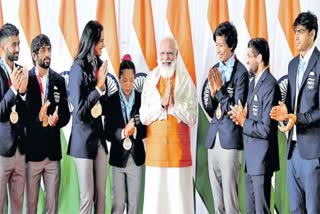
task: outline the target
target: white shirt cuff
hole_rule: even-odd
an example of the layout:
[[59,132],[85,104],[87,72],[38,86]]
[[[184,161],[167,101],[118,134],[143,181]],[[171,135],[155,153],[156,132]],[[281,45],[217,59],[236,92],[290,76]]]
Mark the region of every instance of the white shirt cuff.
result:
[[106,91],[107,90],[101,91],[97,86],[95,87],[98,92],[100,95],[101,96],[105,95]]

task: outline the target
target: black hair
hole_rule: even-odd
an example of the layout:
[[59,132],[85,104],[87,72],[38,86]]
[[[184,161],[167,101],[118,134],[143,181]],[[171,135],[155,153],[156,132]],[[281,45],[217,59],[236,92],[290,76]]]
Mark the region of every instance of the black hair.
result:
[[123,71],[126,69],[132,69],[133,71],[134,76],[136,73],[135,66],[133,62],[128,60],[125,60],[121,62],[119,68],[119,80],[123,74]]
[[87,63],[94,63],[93,61],[95,58],[94,53],[94,49],[96,45],[100,40],[101,34],[103,30],[103,26],[97,21],[89,21],[86,25],[82,33],[81,37],[78,51],[76,55],[75,60],[82,60]]
[[17,36],[19,35],[19,31],[16,26],[13,25],[9,23],[7,23],[3,25],[0,30],[0,42],[2,42],[4,38],[5,39],[11,36]]
[[[37,56],[39,53],[39,51],[41,47],[46,46],[50,46],[51,48],[51,43],[49,37],[44,34],[40,34],[38,35],[32,40],[31,45],[31,53],[35,53]],[[33,63],[35,66],[35,62],[33,58],[32,57]]]
[[313,30],[315,30],[315,34],[314,41],[316,40],[317,36],[318,29],[317,16],[312,13],[309,11],[307,12],[303,12],[299,14],[295,20],[293,26],[295,30],[298,25],[302,25],[303,26],[310,32]]
[[260,54],[262,55],[262,59],[264,63],[265,66],[268,66],[269,62],[270,54],[268,42],[263,38],[252,38],[248,43],[248,48],[252,48],[255,55],[256,56]]
[[236,49],[238,41],[237,36],[237,31],[234,25],[232,24],[228,21],[222,23],[220,23],[216,29],[213,35],[213,38],[216,43],[216,37],[219,36],[224,36],[225,38],[225,40],[229,48],[231,48],[232,53]]

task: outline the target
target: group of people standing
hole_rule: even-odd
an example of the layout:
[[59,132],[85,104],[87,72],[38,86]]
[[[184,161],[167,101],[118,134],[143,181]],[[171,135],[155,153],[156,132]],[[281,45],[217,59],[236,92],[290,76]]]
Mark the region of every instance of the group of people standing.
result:
[[[195,87],[189,75],[177,66],[178,48],[174,38],[168,37],[161,39],[158,56],[158,65],[145,79],[142,94],[134,89],[136,69],[130,55],[125,55],[119,67],[119,91],[108,97],[107,78],[109,62],[100,60],[104,46],[103,26],[98,21],[89,21],[83,30],[77,54],[70,70],[68,87],[72,106],[72,127],[67,152],[72,158],[77,169],[80,194],[80,213],[105,213],[107,160],[111,166],[112,190],[112,213],[139,213],[144,165],[145,173],[143,213],[195,213],[194,207],[190,129],[197,121],[198,109]],[[295,43],[300,54],[289,63],[288,74],[288,90],[285,102],[281,102],[280,87],[268,68],[270,53],[267,41],[262,38],[253,38],[248,42],[247,63],[249,70],[239,61],[234,53],[238,43],[236,28],[229,22],[220,23],[212,36],[216,45],[219,62],[208,70],[208,80],[210,95],[204,108],[212,118],[205,143],[208,150],[208,168],[215,209],[215,213],[239,213],[238,187],[241,156],[244,149],[246,200],[246,213],[270,213],[270,191],[272,174],[279,169],[279,160],[277,130],[278,122],[284,122],[285,127],[281,127],[281,131],[289,131],[288,143],[288,182],[291,213],[320,213],[320,173],[319,169],[320,145],[316,136],[320,129],[320,53],[314,44],[318,30],[317,17],[309,12],[300,13],[294,23]],[[44,180],[47,213],[58,213],[58,204],[61,170],[60,162],[61,157],[60,129],[68,123],[70,115],[65,79],[50,68],[51,56],[51,42],[45,34],[36,35],[31,44],[31,56],[35,66],[30,70],[15,63],[19,55],[19,31],[13,24],[4,24],[0,30],[1,59],[0,66],[0,213],[3,212],[8,184],[8,196],[12,213],[22,213],[23,191],[26,186],[27,213],[36,213],[41,176]],[[108,160],[107,140],[111,142],[110,157]]]
[[208,71],[208,82],[211,96],[205,106],[207,112],[212,118],[206,140],[206,146],[208,150],[208,167],[212,193],[214,201],[215,213],[240,213],[238,195],[239,174],[241,154],[242,149],[244,157],[246,209],[246,213],[270,213],[271,181],[274,172],[279,170],[278,128],[278,122],[284,123],[279,129],[284,132],[289,131],[287,151],[287,175],[290,209],[290,213],[320,213],[320,207],[320,161],[320,142],[317,137],[320,130],[319,112],[320,108],[320,54],[315,45],[318,29],[317,17],[310,12],[302,12],[297,16],[293,25],[295,37],[295,45],[300,54],[290,61],[288,68],[288,89],[283,103],[281,99],[281,92],[277,82],[270,72],[269,64],[270,52],[267,41],[263,38],[253,38],[248,42],[247,59],[248,71],[237,58],[234,53],[237,43],[237,32],[234,26],[229,22],[221,23],[214,32],[213,38],[216,44],[219,62]]

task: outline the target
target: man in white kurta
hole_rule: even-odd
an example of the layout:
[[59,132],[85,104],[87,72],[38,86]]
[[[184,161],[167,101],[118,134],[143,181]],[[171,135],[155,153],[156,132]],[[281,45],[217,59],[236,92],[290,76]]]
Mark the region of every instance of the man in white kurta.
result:
[[143,213],[147,214],[151,213],[182,214],[194,213],[194,204],[192,174],[192,161],[190,147],[190,127],[196,123],[198,110],[197,108],[196,89],[188,73],[179,69],[176,64],[177,54],[178,54],[176,42],[173,38],[166,38],[161,41],[160,50],[158,57],[158,65],[147,77],[145,81],[141,99],[140,118],[142,123],[147,126],[146,151],[146,163],[144,202]]

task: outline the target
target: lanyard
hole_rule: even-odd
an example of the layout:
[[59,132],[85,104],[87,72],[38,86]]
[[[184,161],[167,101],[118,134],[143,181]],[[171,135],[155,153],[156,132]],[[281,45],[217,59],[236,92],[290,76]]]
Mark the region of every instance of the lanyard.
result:
[[48,92],[48,88],[49,84],[48,79],[49,81],[49,75],[48,73],[46,84],[46,90],[44,91],[42,82],[41,78],[39,74],[36,74],[37,80],[40,88],[41,96],[42,104],[47,100]]
[[12,84],[11,81],[9,73],[2,59],[0,59],[0,64],[4,71],[5,71],[7,78],[9,88],[10,88]]
[[119,93],[120,97],[121,103],[121,109],[123,118],[125,122],[125,124],[127,124],[129,120],[127,113],[125,104],[123,100],[123,99]]

